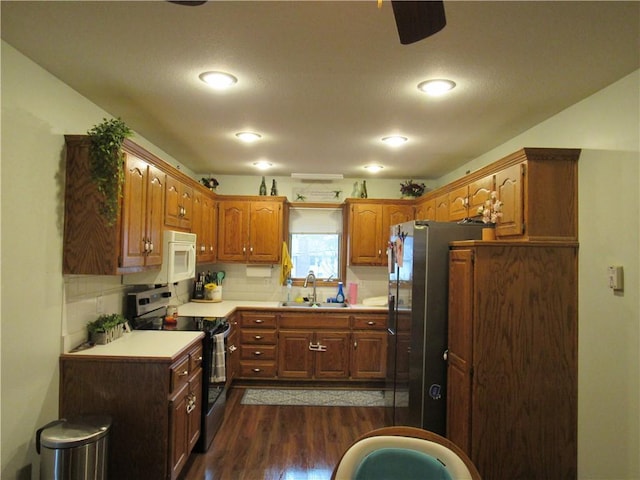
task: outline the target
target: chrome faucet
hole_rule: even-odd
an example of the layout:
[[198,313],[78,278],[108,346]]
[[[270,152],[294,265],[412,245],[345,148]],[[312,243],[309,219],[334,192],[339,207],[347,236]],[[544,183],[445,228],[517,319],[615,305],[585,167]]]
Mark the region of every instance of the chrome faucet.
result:
[[311,303],[315,303],[317,298],[316,293],[316,277],[313,271],[314,270],[310,270],[304,282],[303,288],[307,288],[307,286],[310,279],[312,282],[313,292],[311,298],[310,296],[310,301]]

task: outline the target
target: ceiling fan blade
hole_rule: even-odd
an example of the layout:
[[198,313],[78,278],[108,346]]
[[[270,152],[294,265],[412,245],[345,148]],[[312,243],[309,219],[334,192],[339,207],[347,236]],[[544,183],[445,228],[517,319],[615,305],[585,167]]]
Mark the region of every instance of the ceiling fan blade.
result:
[[430,1],[392,0],[392,5],[401,44],[410,44],[416,42],[436,33],[446,26],[446,21],[443,1],[429,0]]
[[188,6],[198,6],[204,4],[208,0],[200,1],[180,0],[166,0],[170,3],[174,3],[179,5]]

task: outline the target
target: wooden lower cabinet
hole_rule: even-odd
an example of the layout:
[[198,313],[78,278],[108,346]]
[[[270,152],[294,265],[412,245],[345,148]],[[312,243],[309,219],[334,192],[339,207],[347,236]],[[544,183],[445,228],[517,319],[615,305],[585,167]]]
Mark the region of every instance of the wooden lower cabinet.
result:
[[238,364],[237,378],[245,380],[291,380],[318,381],[329,380],[382,381],[386,379],[388,371],[388,349],[387,312],[317,311],[292,311],[274,310],[270,311],[239,311],[235,316],[238,320],[237,360]]
[[385,379],[387,374],[387,368],[388,364],[387,359],[389,336],[387,330],[387,314],[361,314],[353,316],[352,323],[353,330],[352,335],[351,368],[351,378],[356,379]]
[[278,347],[278,379],[296,379],[317,380],[330,379],[348,379],[350,362],[350,316],[346,314],[320,313],[282,313],[279,320]]
[[187,384],[183,385],[170,401],[170,439],[169,444],[170,452],[169,456],[170,462],[171,479],[177,478],[184,467],[192,450],[200,436],[202,400],[201,396],[202,382],[202,370],[199,369],[192,375]]
[[576,479],[577,472],[577,243],[535,243],[496,242],[454,242],[450,256],[449,279],[449,333],[447,415],[447,437],[466,451],[485,480],[525,478],[533,480]]
[[199,338],[187,346],[177,359],[158,358],[63,354],[60,358],[60,399],[59,414],[61,418],[97,414],[109,415],[112,419],[109,443],[109,478],[121,480],[137,480],[142,479],[175,480],[183,468],[192,449],[200,434],[200,414],[202,406],[202,342]]

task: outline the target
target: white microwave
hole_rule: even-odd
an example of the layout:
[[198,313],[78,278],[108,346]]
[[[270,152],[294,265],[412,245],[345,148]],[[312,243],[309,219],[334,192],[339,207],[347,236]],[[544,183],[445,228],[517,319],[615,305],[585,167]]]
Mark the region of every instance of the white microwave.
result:
[[152,270],[131,274],[123,275],[123,283],[127,285],[138,285],[143,284],[148,285],[169,284],[191,279],[195,278],[196,272],[196,235],[192,233],[188,233],[176,231],[165,230],[163,234],[163,260],[160,270]]

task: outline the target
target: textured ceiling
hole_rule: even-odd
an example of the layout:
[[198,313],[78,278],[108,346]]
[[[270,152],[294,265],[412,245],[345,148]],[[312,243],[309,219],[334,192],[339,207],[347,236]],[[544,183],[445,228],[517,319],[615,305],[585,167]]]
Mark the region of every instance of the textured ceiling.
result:
[[[617,80],[640,67],[640,3],[615,1],[525,2],[444,1],[448,25],[436,35],[411,45],[400,45],[389,0],[379,9],[375,0],[330,2],[296,1],[230,2],[213,0],[200,7],[185,7],[162,1],[62,2],[1,1],[2,39],[114,116],[122,118],[136,131],[197,173],[256,175],[252,163],[262,158],[274,163],[268,175],[288,175],[292,172],[341,173],[348,177],[367,178],[363,165],[376,162],[386,168],[376,175],[387,178],[437,178]],[[197,79],[200,72],[208,70],[226,70],[239,77],[238,85],[225,93],[216,93]],[[422,79],[446,77],[459,85],[448,97],[430,99],[415,88]],[[379,142],[381,137],[397,132],[410,138],[401,149],[390,149]],[[233,134],[242,130],[260,131],[264,139],[251,145],[240,144]]]

